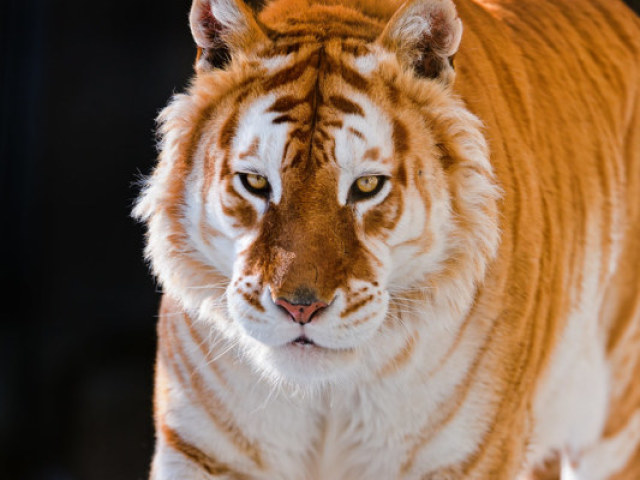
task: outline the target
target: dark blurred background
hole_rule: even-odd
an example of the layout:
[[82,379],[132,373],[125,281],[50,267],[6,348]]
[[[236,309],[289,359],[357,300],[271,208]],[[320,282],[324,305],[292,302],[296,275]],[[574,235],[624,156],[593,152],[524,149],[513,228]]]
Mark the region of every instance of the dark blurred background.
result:
[[139,172],[149,174],[155,159],[154,117],[174,92],[182,90],[190,77],[195,53],[188,25],[189,0],[0,0],[0,94],[2,109],[0,135],[0,292],[0,479],[93,480],[145,479],[153,447],[151,401],[156,315],[159,295],[142,256],[144,230],[128,216],[138,189],[133,185]]
[[[145,479],[153,447],[151,401],[156,312],[160,296],[142,259],[143,229],[128,217],[137,190],[134,183],[139,173],[148,174],[155,160],[154,118],[173,93],[183,89],[191,75],[194,52],[187,21],[190,0],[0,0],[0,281],[0,479],[85,480]],[[640,0],[628,2],[639,12]]]

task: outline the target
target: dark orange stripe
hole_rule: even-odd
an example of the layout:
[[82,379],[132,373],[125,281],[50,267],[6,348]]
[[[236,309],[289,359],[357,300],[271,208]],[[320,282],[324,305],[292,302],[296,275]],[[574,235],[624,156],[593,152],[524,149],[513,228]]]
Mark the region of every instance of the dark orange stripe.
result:
[[210,475],[232,475],[234,479],[244,479],[248,477],[234,470],[224,463],[206,454],[196,446],[188,442],[184,439],[173,429],[162,423],[161,429],[161,433],[168,446],[174,450],[181,453]]
[[374,295],[370,295],[357,302],[350,305],[344,310],[339,314],[343,318],[353,313],[358,310],[364,306],[374,298]]
[[329,98],[330,103],[336,108],[346,114],[353,114],[361,116],[364,116],[364,112],[360,106],[343,96],[339,95],[334,95]]
[[417,335],[412,335],[407,340],[405,344],[395,356],[387,364],[382,367],[378,373],[378,378],[388,376],[398,371],[406,365],[412,357],[418,340]]
[[[167,365],[167,369],[177,375],[183,391],[192,398],[195,403],[203,408],[211,420],[239,451],[251,458],[258,467],[263,467],[262,457],[257,447],[248,439],[234,422],[232,414],[224,403],[203,379],[197,367],[192,362],[184,349],[184,344],[177,330],[177,320],[185,321],[182,315],[175,318],[166,317],[163,321],[165,328],[163,340],[168,338],[168,342],[163,341],[164,347],[169,349],[171,353],[169,357],[170,361]],[[186,375],[181,370],[185,370],[190,374]]]
[[257,310],[261,312],[264,312],[265,310],[261,303],[255,298],[250,294],[246,292],[243,293],[243,298],[251,305]]
[[334,59],[330,56],[327,56],[327,60],[326,65],[327,69],[327,73],[338,75],[349,85],[360,91],[367,91],[370,82],[357,72],[348,66]]
[[409,137],[407,129],[403,123],[397,118],[393,120],[393,129],[392,136],[395,150],[396,154],[401,155],[405,154],[408,151],[409,145],[408,139]]
[[264,89],[265,93],[294,81],[301,77],[306,70],[311,66],[317,65],[319,52],[315,51],[307,57],[291,66],[274,74],[272,77],[268,78],[264,84]]

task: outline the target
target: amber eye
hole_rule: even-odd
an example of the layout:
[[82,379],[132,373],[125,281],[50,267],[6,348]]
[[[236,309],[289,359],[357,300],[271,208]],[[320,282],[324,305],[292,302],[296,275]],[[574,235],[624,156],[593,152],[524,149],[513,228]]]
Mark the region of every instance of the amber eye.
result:
[[379,177],[375,176],[364,176],[366,177],[361,177],[356,181],[356,185],[359,191],[363,193],[370,193],[374,191],[377,187],[379,182]]
[[270,191],[270,186],[268,180],[264,176],[252,173],[241,173],[239,175],[242,182],[244,186],[249,192],[259,196],[267,197]]
[[349,199],[352,202],[366,199],[371,197],[378,193],[382,188],[386,180],[386,176],[369,175],[358,178],[353,184],[350,190]]

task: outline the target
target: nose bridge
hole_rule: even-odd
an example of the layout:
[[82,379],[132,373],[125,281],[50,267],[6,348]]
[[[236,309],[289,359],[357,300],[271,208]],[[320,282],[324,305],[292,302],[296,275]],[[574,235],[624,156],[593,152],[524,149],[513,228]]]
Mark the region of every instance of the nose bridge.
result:
[[292,303],[297,303],[295,297],[301,290],[310,291],[314,300],[330,304],[339,288],[346,288],[351,277],[373,282],[375,275],[371,262],[371,256],[359,239],[356,230],[354,215],[350,207],[338,204],[337,185],[334,173],[320,170],[311,175],[302,175],[298,172],[290,172],[283,182],[284,187],[280,202],[276,205],[270,205],[263,218],[258,237],[244,253],[246,261],[246,274],[261,276],[264,285],[269,287],[274,301],[279,298],[287,299]]
[[345,227],[336,228],[336,223],[341,222],[340,206],[337,201],[336,184],[322,177],[308,183],[298,183],[284,193],[281,204],[278,208],[282,209],[283,222],[278,237],[278,245],[292,254],[286,266],[280,265],[280,283],[271,287],[279,291],[273,293],[278,297],[294,298],[304,291],[324,302],[330,302],[339,283],[339,272],[345,269],[344,241],[339,237],[344,234]]

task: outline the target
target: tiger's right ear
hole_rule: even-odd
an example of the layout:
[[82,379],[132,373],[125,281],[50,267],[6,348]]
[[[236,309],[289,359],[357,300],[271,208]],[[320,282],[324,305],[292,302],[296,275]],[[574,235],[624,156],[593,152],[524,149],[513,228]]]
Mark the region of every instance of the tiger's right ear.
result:
[[209,70],[213,68],[222,68],[229,60],[235,51],[249,49],[257,43],[269,40],[267,36],[260,26],[252,9],[241,0],[193,0],[190,15],[190,24],[193,37],[198,47],[198,54],[195,67],[197,71]]
[[388,49],[395,52],[401,63],[413,69],[416,74],[422,77],[434,79],[446,84],[452,83],[454,75],[452,60],[459,47],[462,35],[462,24],[457,14],[455,6],[452,0],[407,0],[396,12],[389,21],[379,38],[378,42]]

